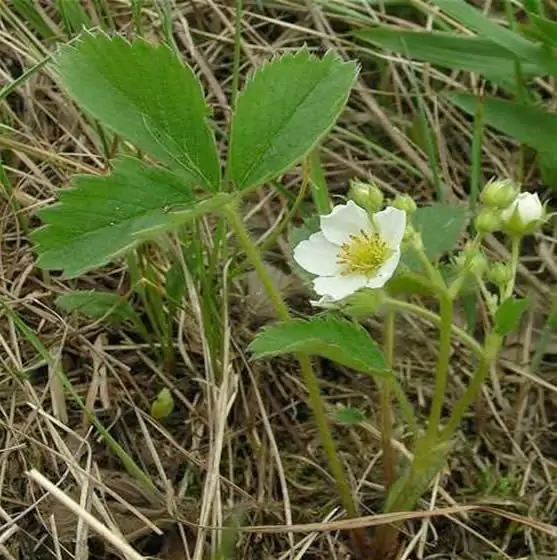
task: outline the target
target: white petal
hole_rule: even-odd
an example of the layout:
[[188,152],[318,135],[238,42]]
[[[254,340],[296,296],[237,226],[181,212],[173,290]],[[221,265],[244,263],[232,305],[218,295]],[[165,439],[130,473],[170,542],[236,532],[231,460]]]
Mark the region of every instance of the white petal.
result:
[[517,204],[521,219],[525,223],[529,223],[541,219],[543,212],[543,207],[537,194],[527,193],[521,193],[517,199]]
[[406,226],[406,212],[392,207],[388,207],[383,210],[374,214],[372,218],[373,223],[383,240],[387,242],[392,249],[398,249],[402,240]]
[[303,268],[313,274],[324,276],[332,276],[339,273],[340,268],[337,261],[338,246],[330,243],[322,233],[320,232],[311,235],[307,240],[299,243],[294,249],[293,256],[296,262]]
[[366,285],[367,279],[364,275],[355,275],[353,276],[319,277],[314,280],[314,288],[317,294],[323,296],[328,296],[331,300],[336,301],[343,299]]
[[380,268],[377,272],[377,274],[367,280],[366,287],[375,289],[383,287],[386,282],[392,277],[399,263],[401,255],[400,250],[397,249],[393,254]]
[[357,205],[353,201],[349,201],[346,205],[337,205],[330,214],[321,216],[320,222],[322,231],[326,238],[332,243],[340,245],[348,241],[351,235],[358,235],[363,231],[367,233],[371,231],[372,226],[366,211]]

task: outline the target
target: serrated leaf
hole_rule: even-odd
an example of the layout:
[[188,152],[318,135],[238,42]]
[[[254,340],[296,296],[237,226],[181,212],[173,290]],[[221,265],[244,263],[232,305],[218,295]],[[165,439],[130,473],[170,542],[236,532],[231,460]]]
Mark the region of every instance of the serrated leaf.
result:
[[412,217],[412,224],[416,231],[420,232],[426,253],[429,258],[433,259],[453,249],[456,245],[467,223],[469,215],[466,207],[461,205],[439,204],[431,204],[433,205],[420,207]]
[[74,291],[58,296],[55,301],[57,306],[67,312],[76,311],[87,317],[95,319],[99,319],[103,318],[112,322],[122,322],[126,320],[136,320],[136,313],[130,303],[119,295],[107,292],[91,291]]
[[90,114],[155,158],[172,168],[186,174],[210,190],[218,190],[220,183],[220,167],[214,139],[206,121],[209,111],[204,99],[200,83],[189,66],[183,64],[166,45],[152,45],[140,38],[130,43],[118,36],[111,37],[100,33],[84,33],[79,41],[61,48],[54,59],[64,85],[74,99]]
[[344,63],[330,51],[321,60],[313,56],[305,48],[294,54],[288,54],[273,60],[257,71],[249,81],[238,99],[231,126],[229,165],[231,175],[238,189],[242,190],[262,184],[285,171],[307,154],[332,126],[346,103],[352,85],[357,75],[357,68],[354,62]]
[[[496,44],[488,38],[459,35],[452,33],[429,31],[422,32],[402,30],[398,27],[390,26],[365,29],[356,32],[355,36],[361,40],[418,60],[428,62],[442,67],[479,73],[494,81],[501,83],[513,90],[516,86],[516,63],[509,55],[508,50]],[[544,67],[528,62],[524,62],[521,67],[524,76],[542,75],[546,72]]]
[[336,421],[341,424],[349,426],[356,425],[361,423],[366,419],[362,411],[358,409],[350,407],[344,407],[336,410]]
[[502,303],[498,308],[495,314],[495,330],[499,335],[504,336],[515,330],[519,326],[520,320],[529,303],[529,299],[521,299],[509,298]]
[[37,265],[46,269],[63,270],[66,278],[77,276],[86,271],[108,263],[140,242],[139,234],[145,230],[166,228],[170,229],[176,224],[168,208],[177,205],[194,204],[191,188],[183,179],[159,167],[152,167],[137,159],[123,157],[116,160],[113,172],[106,176],[76,176],[73,189],[61,189],[58,203],[46,208],[38,213],[46,224],[32,234],[38,255]]
[[374,373],[388,375],[383,355],[377,345],[361,325],[341,319],[330,317],[315,317],[309,320],[298,319],[274,324],[260,331],[251,344],[250,349],[257,358],[267,357],[300,352],[323,357],[363,373]]

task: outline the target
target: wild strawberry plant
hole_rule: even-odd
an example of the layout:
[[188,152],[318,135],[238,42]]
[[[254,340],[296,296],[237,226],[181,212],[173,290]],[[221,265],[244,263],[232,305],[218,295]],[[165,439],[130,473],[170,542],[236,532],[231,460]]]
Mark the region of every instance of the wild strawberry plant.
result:
[[[467,409],[477,398],[505,336],[516,327],[528,302],[513,295],[522,238],[536,230],[544,220],[545,210],[535,195],[519,192],[519,187],[510,181],[490,182],[472,211],[461,205],[436,204],[418,208],[410,196],[399,197],[385,203],[382,193],[373,184],[353,183],[348,203],[338,205],[322,214],[294,233],[293,261],[315,290],[318,313],[308,320],[295,319],[270,277],[261,252],[248,233],[240,212],[243,198],[257,188],[263,187],[309,155],[333,125],[343,108],[358,71],[357,63],[343,61],[330,52],[318,59],[305,49],[273,59],[251,74],[232,108],[224,155],[217,150],[210,114],[198,77],[168,46],[86,32],[76,43],[62,47],[53,60],[62,85],[87,114],[103,123],[120,143],[120,152],[104,176],[75,176],[72,187],[60,190],[58,202],[40,211],[44,225],[34,232],[38,267],[62,271],[65,278],[72,278],[125,256],[133,255],[146,242],[164,245],[177,238],[185,249],[192,230],[183,227],[210,213],[225,220],[262,283],[280,321],[260,331],[249,348],[257,359],[292,353],[297,357],[331,472],[347,515],[356,516],[359,511],[336,447],[310,356],[321,356],[375,379],[379,387],[386,489],[385,512],[412,510],[446,461],[452,439]],[[439,326],[439,352],[434,375],[435,390],[427,419],[420,419],[399,383],[395,365],[395,313],[414,313],[431,319]],[[476,356],[476,370],[449,416],[442,415],[448,378],[451,344],[456,337],[469,346]],[[471,290],[484,300],[491,322],[481,341],[454,325],[455,302]],[[491,262],[481,247],[486,234],[504,230],[508,236],[512,256],[509,263]],[[412,437],[413,457],[410,461],[397,457],[391,443],[394,422],[404,423]],[[107,296],[76,292],[62,301],[66,309],[84,307],[106,310]],[[386,332],[381,348],[358,321],[374,313],[382,313]],[[438,299],[438,315],[409,300],[413,294],[426,294]],[[171,395],[165,393],[152,405],[157,419],[172,409]],[[389,549],[397,537],[390,528],[378,533],[377,550]],[[137,320],[131,307],[117,303],[119,315]],[[366,548],[364,533],[354,530],[355,547]],[[468,225],[475,232],[463,248],[458,245]],[[172,298],[165,299],[160,306],[172,307]],[[393,420],[392,399],[399,414]]]

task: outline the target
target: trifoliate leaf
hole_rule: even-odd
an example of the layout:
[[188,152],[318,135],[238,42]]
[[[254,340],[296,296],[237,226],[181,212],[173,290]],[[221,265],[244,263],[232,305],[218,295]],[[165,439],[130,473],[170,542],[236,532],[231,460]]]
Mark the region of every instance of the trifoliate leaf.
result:
[[120,36],[110,37],[102,33],[84,33],[79,41],[62,47],[54,58],[57,70],[67,91],[86,111],[139,148],[170,167],[183,173],[213,191],[218,190],[220,183],[220,166],[213,136],[206,122],[209,111],[204,99],[200,83],[189,66],[185,64],[165,45],[152,45],[140,38],[130,43]]
[[312,55],[305,48],[294,54],[290,54],[274,59],[254,74],[239,97],[232,121],[229,162],[231,175],[238,189],[242,190],[259,185],[285,171],[303,157],[333,125],[344,106],[357,73],[357,66],[353,62],[345,63],[330,51],[321,60]]
[[55,302],[57,306],[67,312],[76,311],[87,317],[95,319],[103,318],[112,322],[121,322],[127,319],[132,320],[136,319],[136,314],[130,303],[119,295],[107,292],[92,291],[75,291],[64,294],[57,297]]
[[260,331],[250,346],[255,357],[259,358],[299,352],[321,356],[363,373],[374,373],[388,375],[383,355],[377,345],[362,326],[356,323],[332,317],[315,317],[309,320],[296,319],[275,324]]
[[64,270],[64,277],[74,277],[86,271],[105,264],[140,242],[139,233],[145,230],[175,227],[175,221],[168,209],[175,205],[194,204],[191,188],[183,179],[159,167],[153,167],[133,158],[123,157],[116,161],[113,172],[106,176],[76,176],[73,188],[60,190],[58,203],[41,211],[39,215],[47,225],[32,233],[38,255],[37,265],[45,269]]

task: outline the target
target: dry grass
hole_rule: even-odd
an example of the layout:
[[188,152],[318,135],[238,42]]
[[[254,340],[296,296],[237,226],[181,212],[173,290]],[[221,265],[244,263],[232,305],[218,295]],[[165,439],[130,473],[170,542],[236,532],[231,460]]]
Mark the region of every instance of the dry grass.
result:
[[[57,88],[47,65],[26,77],[1,104],[3,123],[0,133],[1,160],[14,194],[0,200],[0,361],[0,554],[8,558],[156,558],[172,560],[231,557],[245,559],[348,558],[347,540],[332,522],[342,518],[306,402],[305,389],[291,360],[249,363],[244,351],[255,327],[270,319],[267,304],[257,295],[258,283],[231,280],[217,303],[223,306],[218,349],[209,333],[201,289],[192,272],[175,337],[179,365],[167,370],[156,362],[150,348],[124,329],[59,314],[53,303],[54,297],[78,285],[35,269],[27,231],[38,224],[33,212],[53,200],[73,172],[103,173],[107,161],[96,130]],[[524,517],[511,521],[491,513],[458,510],[435,517],[419,516],[409,523],[403,559],[557,558],[557,539],[535,523],[554,523],[557,516],[557,338],[552,335],[537,372],[529,367],[539,345],[549,297],[556,283],[555,232],[547,231],[535,239],[522,263],[518,290],[536,302],[515,340],[509,341],[477,407],[470,413],[454,446],[450,464],[421,505],[426,510],[471,504],[497,507]],[[384,56],[380,64],[341,35],[352,27],[381,21],[408,26],[408,22],[353,0],[318,2],[246,0],[242,48],[245,71],[276,53],[307,44],[316,49],[335,49],[347,58],[361,58],[363,69],[347,110],[322,151],[333,194],[342,194],[350,177],[373,178],[389,195],[407,191],[425,202],[439,195],[449,202],[467,198],[471,123],[436,94],[445,85],[468,90],[477,86],[471,76],[444,73]],[[375,389],[368,381],[321,363],[323,390],[331,413],[341,404],[359,407],[369,419],[359,427],[336,427],[341,452],[364,516],[380,511],[383,494]],[[226,0],[180,1],[172,12],[174,38],[185,57],[199,71],[217,115],[226,120],[234,13]],[[40,2],[54,39],[43,39],[7,2],[0,2],[0,86],[42,61],[66,35],[54,2]],[[398,369],[404,386],[420,410],[427,410],[432,388],[431,372],[436,355],[434,327],[413,317],[400,316],[398,326]],[[61,372],[118,443],[155,482],[159,491],[149,493],[130,476],[59,381]],[[518,147],[490,131],[483,144],[483,175],[513,176]],[[439,152],[439,182],[437,189],[417,131],[416,90],[421,91]],[[81,278],[78,286],[126,292],[130,285],[124,268],[117,264]],[[253,231],[263,234],[272,227],[285,203],[266,192],[253,202]],[[464,346],[454,345],[447,408],[457,396],[474,365]],[[149,404],[164,385],[172,388],[177,406],[171,417],[159,424],[148,416]],[[234,526],[322,523],[321,531],[291,532],[282,529],[234,533]],[[112,0],[110,4],[117,30],[132,34],[130,2]],[[164,31],[156,7],[144,8],[143,23],[147,36],[160,39]],[[295,281],[277,271],[276,275],[299,312],[307,310]],[[284,269],[289,246],[281,238],[268,257]],[[494,238],[489,249],[505,260],[508,250]],[[405,432],[399,431],[395,444],[402,456],[407,453]],[[37,336],[36,342],[22,335],[17,323],[22,320]],[[92,21],[99,22],[94,2],[84,2]],[[224,534],[204,527],[230,526]],[[538,180],[534,173],[526,177],[529,188]],[[297,175],[293,173],[288,184],[294,192]],[[485,310],[478,309],[479,332]],[[219,272],[227,280],[227,267]]]

